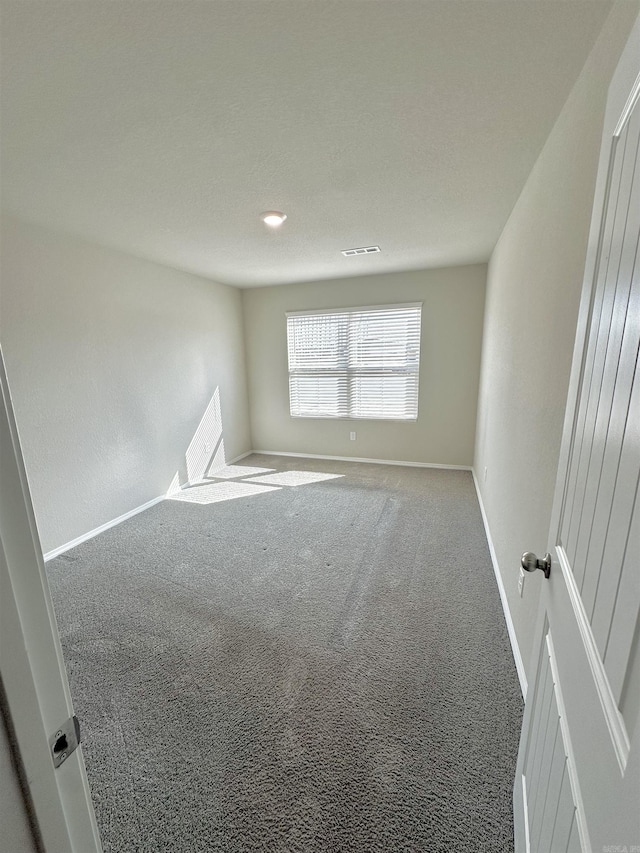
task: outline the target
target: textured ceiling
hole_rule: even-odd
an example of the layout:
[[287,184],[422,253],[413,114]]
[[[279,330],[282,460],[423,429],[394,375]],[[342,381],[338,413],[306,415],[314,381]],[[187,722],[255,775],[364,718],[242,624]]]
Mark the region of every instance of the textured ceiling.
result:
[[[486,261],[610,8],[605,0],[470,0],[406,2],[402,0],[210,0],[206,2],[47,2],[2,3],[2,207],[18,216],[226,283],[248,286]],[[278,232],[268,231],[258,217],[264,209],[285,210],[289,219]],[[382,253],[344,258],[341,249],[380,244]]]

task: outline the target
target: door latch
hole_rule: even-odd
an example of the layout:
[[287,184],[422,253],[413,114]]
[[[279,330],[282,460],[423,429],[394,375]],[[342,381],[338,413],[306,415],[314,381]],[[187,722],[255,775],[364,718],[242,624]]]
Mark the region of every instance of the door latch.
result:
[[75,750],[80,742],[80,726],[77,716],[74,715],[66,720],[49,739],[49,743],[54,765],[57,769]]

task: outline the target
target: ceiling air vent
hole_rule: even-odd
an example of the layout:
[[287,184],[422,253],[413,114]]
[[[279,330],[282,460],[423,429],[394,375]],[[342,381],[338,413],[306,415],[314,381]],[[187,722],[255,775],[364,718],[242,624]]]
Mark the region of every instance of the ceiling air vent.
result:
[[349,257],[347,256],[361,255],[373,253],[378,253],[381,251],[379,246],[371,246],[369,247],[355,248],[341,251],[343,255]]

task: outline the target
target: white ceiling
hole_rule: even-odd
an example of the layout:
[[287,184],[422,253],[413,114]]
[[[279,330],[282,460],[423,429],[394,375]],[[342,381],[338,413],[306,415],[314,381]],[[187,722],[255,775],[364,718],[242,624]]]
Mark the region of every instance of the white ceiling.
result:
[[[2,206],[16,215],[144,257],[232,284],[250,286],[486,261],[611,6],[603,0],[443,0],[210,0],[206,2],[63,2],[50,0],[2,4]],[[288,220],[278,232],[267,231],[258,214],[272,207],[287,212]],[[380,244],[382,253],[344,258],[341,249]]]

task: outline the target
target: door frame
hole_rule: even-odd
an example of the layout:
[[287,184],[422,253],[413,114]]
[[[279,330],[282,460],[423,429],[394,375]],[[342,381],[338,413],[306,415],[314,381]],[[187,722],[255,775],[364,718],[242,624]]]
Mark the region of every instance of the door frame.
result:
[[98,853],[102,850],[81,748],[77,749],[55,770],[49,744],[50,737],[73,713],[72,701],[22,454],[2,352],[0,348],[0,553],[0,669],[7,705],[30,799],[26,805],[38,830],[44,850],[65,853]]

